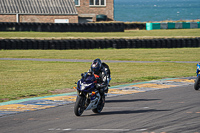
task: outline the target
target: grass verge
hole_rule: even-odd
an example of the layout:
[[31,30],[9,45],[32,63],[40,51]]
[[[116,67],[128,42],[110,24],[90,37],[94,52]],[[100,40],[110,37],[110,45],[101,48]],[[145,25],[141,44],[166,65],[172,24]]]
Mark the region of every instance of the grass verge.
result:
[[1,50],[0,53],[0,58],[36,58],[57,59],[88,59],[92,60],[96,58],[100,58],[103,60],[116,60],[137,61],[199,61],[200,48],[174,48],[172,49],[101,49],[81,50]]
[[200,37],[200,29],[170,29],[166,30],[153,30],[149,31],[145,30],[127,30],[124,32],[0,32],[0,37],[3,38],[9,39],[16,38],[23,38],[42,39],[59,39],[78,38],[89,38],[93,39],[98,38],[169,38],[196,37]]
[[[50,62],[28,61],[0,61],[0,82],[1,80],[0,89],[0,102],[23,98],[28,97],[42,96],[47,95],[51,95],[51,91],[58,89],[71,88],[76,85],[74,83],[80,78],[80,74],[88,70],[91,63],[84,63]],[[148,64],[140,63],[107,63],[110,67],[112,74],[112,78],[111,85],[115,85],[134,82],[151,80],[154,79],[170,78],[175,77],[181,77],[194,76],[195,74],[196,64],[168,63],[146,63]]]

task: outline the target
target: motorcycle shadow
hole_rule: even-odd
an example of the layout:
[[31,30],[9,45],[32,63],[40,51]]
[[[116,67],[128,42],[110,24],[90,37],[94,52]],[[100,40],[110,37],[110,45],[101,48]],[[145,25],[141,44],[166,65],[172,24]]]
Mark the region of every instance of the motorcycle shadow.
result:
[[107,100],[104,102],[108,103],[121,102],[138,102],[143,101],[141,102],[146,101],[153,101],[162,100],[160,99],[136,99],[130,100],[124,99],[126,100]]
[[110,115],[114,115],[129,114],[144,113],[158,112],[162,112],[171,111],[173,110],[159,110],[153,109],[149,109],[147,110],[124,110],[116,111],[102,112],[100,114],[96,114],[86,115],[89,116],[97,116]]
[[[108,111],[105,107],[101,113],[97,114],[84,115],[88,117],[89,116],[97,116],[110,115],[114,115],[129,114],[145,113],[157,112],[161,112],[170,111],[172,110],[168,110],[162,109],[164,110],[150,109],[139,109],[121,110],[123,107],[121,109],[120,107],[118,108],[112,109],[112,106],[110,111]],[[130,102],[128,103],[133,102],[149,102],[163,100],[161,99],[126,99],[114,100],[110,100],[108,99],[104,102],[107,103],[121,103],[125,102],[123,103],[128,102],[126,103]],[[114,109],[119,109],[117,110]]]

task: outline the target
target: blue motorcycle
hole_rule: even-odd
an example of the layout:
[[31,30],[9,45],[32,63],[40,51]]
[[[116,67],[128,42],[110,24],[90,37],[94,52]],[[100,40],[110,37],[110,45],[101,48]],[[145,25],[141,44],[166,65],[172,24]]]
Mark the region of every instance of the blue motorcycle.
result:
[[195,90],[199,90],[200,86],[200,63],[197,64],[197,69],[196,74],[197,72],[197,78],[194,84],[194,88]]
[[76,89],[77,89],[77,95],[76,102],[74,108],[74,112],[76,116],[81,116],[84,111],[92,109],[93,112],[96,113],[100,113],[102,110],[104,106],[105,102],[105,96],[103,90],[102,92],[98,89],[96,87],[97,79],[94,74],[90,73],[84,73],[86,74],[82,74],[82,78],[78,81]]

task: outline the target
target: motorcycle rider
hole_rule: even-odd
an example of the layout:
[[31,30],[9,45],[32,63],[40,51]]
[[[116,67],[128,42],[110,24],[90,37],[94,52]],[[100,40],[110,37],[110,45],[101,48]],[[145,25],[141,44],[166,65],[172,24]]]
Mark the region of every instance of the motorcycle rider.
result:
[[197,66],[197,72],[196,70],[197,75],[197,77],[200,71],[200,63],[198,63]]
[[100,90],[100,94],[101,93],[105,92],[106,93],[108,92],[108,88],[110,79],[110,71],[108,65],[106,63],[102,63],[100,59],[98,58],[96,59],[92,62],[91,67],[88,72],[93,72],[91,73],[95,74],[96,80],[97,78],[97,83],[96,87]]

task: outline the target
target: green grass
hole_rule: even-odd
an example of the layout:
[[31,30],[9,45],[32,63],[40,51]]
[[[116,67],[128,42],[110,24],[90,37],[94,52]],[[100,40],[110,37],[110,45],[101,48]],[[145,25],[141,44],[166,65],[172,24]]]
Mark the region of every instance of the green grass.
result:
[[103,60],[118,60],[139,61],[200,61],[199,55],[200,53],[200,48],[175,48],[173,49],[105,49],[85,50],[1,50],[0,53],[0,58],[36,58],[57,59],[88,59],[92,60],[96,58],[100,58]]
[[82,73],[85,68],[85,72],[90,64],[84,63],[78,63],[48,62],[26,61],[0,61],[0,82],[1,80],[0,89],[0,99],[9,100],[15,99],[23,97],[35,96],[46,95],[50,94],[50,90],[69,88],[73,87],[75,81],[77,81],[80,77],[81,71]]
[[149,31],[143,30],[127,30],[124,32],[107,32],[103,33],[93,32],[53,32],[0,32],[0,37],[3,38],[32,38],[51,39],[56,39],[75,38],[156,38],[160,37],[164,38],[168,37],[172,38],[183,37],[199,37],[200,35],[200,29],[170,29],[166,30],[153,30]]
[[[78,62],[74,63],[70,62],[53,62],[31,61],[6,61],[0,60],[0,82],[1,80],[0,89],[0,102],[27,97],[50,95],[52,90],[68,88],[75,86],[74,82],[76,82],[80,77],[80,73],[87,71],[90,67],[90,63],[82,63]],[[91,59],[99,58],[103,60],[120,60],[153,61],[199,61],[199,54],[200,48],[179,48],[175,49],[107,49],[85,50],[0,50],[0,58],[45,58],[68,59]],[[180,63],[160,62],[158,63],[107,63],[110,67],[112,74],[112,78],[111,85],[116,85],[135,82],[166,78],[195,76],[196,64],[192,63]]]
[[[21,98],[37,96],[50,95],[50,91],[58,89],[71,88],[76,85],[73,83],[80,79],[80,74],[88,70],[91,63],[78,63],[56,62],[51,62],[29,61],[4,61],[0,60],[0,82],[1,80],[0,89],[0,102]],[[196,64],[168,63],[108,63],[111,69],[112,77],[111,85],[115,85],[134,82],[151,80],[154,79],[170,78],[175,77],[180,77],[195,76]]]

